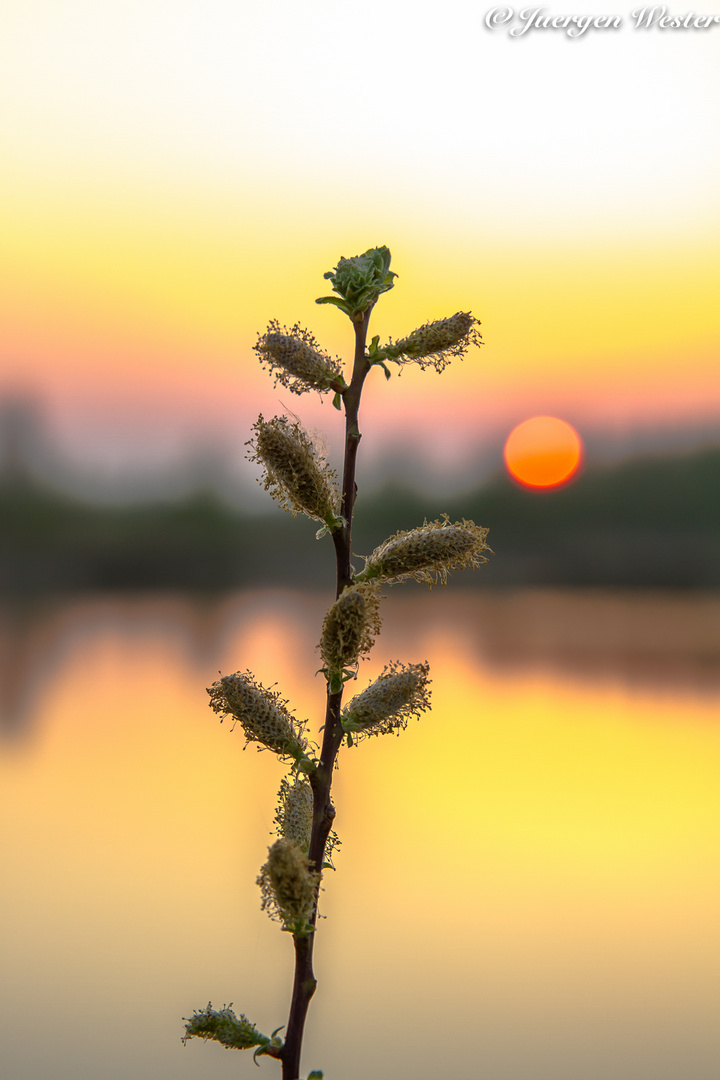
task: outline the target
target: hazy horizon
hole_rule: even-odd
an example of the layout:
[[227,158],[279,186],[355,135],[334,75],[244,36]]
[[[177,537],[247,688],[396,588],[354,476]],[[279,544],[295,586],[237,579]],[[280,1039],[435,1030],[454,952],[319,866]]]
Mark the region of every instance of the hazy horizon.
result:
[[[259,512],[270,507],[269,499],[257,482],[258,470],[246,460],[244,442],[250,432],[218,430],[212,426],[189,433],[166,431],[164,440],[152,426],[140,427],[117,415],[114,426],[68,439],[39,395],[10,395],[0,399],[0,476],[11,467],[27,471],[30,476],[72,494],[103,501],[126,501],[173,497],[206,486],[218,491],[227,501]],[[464,447],[455,432],[452,442],[438,435],[435,443],[409,435],[401,437],[380,427],[372,430],[373,441],[362,445],[359,460],[359,478],[367,492],[394,483],[435,496],[474,488],[506,474],[501,450],[509,430],[478,437]],[[647,456],[682,454],[720,445],[720,423],[626,429],[580,428],[585,452],[583,468],[607,467]],[[322,415],[328,426],[321,433],[332,465],[339,464],[343,426],[339,414],[327,407]]]

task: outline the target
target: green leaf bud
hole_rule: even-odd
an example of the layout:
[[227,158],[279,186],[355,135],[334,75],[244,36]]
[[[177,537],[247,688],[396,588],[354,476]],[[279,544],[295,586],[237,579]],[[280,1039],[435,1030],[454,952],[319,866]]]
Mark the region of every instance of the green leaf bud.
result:
[[474,328],[481,324],[469,313],[459,312],[451,317],[426,324],[414,331],[407,337],[376,350],[369,358],[375,363],[380,363],[384,359],[401,364],[413,362],[424,368],[432,366],[440,373],[454,357],[462,359],[471,345],[478,346],[483,344],[480,333]]
[[186,1033],[182,1041],[185,1042],[192,1038],[212,1039],[219,1042],[227,1048],[248,1049],[255,1047],[267,1047],[271,1045],[281,1046],[280,1040],[274,1040],[264,1035],[242,1014],[238,1017],[230,1007],[224,1006],[222,1010],[215,1010],[209,1002],[205,1009],[195,1012],[192,1018],[186,1021]]
[[264,487],[281,506],[295,516],[300,512],[315,520],[322,521],[330,532],[342,527],[343,521],[337,511],[339,500],[336,484],[336,474],[328,465],[321,452],[313,443],[299,422],[291,423],[286,417],[276,417],[266,422],[261,414],[253,428],[256,436],[246,444],[251,448],[248,452],[248,459],[261,465],[264,470]]
[[409,531],[400,531],[376,548],[366,560],[365,568],[356,577],[356,583],[376,579],[386,583],[411,578],[431,586],[438,583],[446,584],[448,571],[478,566],[487,562],[484,551],[492,552],[484,541],[489,531],[467,520],[451,524],[445,514],[442,518]]
[[396,274],[389,270],[391,255],[389,249],[385,246],[369,249],[361,255],[347,259],[342,257],[333,271],[325,272],[324,278],[331,281],[333,290],[338,296],[321,297],[315,301],[319,304],[333,304],[341,309],[354,321],[360,319],[368,309],[372,308],[381,294],[392,288]]
[[339,361],[320,351],[317,341],[309,331],[295,324],[289,331],[273,319],[264,334],[260,335],[254,349],[264,366],[275,374],[275,380],[296,394],[301,394],[312,389],[322,392],[329,390],[341,391],[346,385],[341,373]]
[[312,931],[312,920],[321,875],[310,870],[307,855],[295,844],[281,837],[269,848],[267,861],[262,868],[256,883],[260,886],[262,897],[262,910],[267,911],[271,918],[282,923],[283,929],[297,936],[304,936]]
[[341,714],[340,721],[344,732],[349,735],[357,733],[360,737],[395,732],[405,728],[409,717],[417,717],[430,707],[429,688],[429,667],[427,663],[413,664],[406,666],[394,661],[385,668],[383,672],[368,688],[352,699]]
[[356,664],[361,655],[369,652],[374,643],[374,636],[380,632],[380,618],[379,611],[380,595],[378,586],[374,583],[348,586],[327,612],[323,624],[319,647],[326,669],[338,673]]
[[223,719],[231,715],[241,726],[246,737],[246,743],[255,742],[271,750],[280,757],[300,762],[306,758],[307,743],[299,726],[279,695],[255,682],[250,671],[221,677],[208,690],[211,708]]

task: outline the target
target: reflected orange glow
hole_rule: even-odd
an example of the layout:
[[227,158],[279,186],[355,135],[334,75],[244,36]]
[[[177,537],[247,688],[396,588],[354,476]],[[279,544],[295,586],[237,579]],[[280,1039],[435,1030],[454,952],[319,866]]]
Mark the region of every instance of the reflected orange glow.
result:
[[[337,824],[343,845],[324,886],[317,960],[326,1011],[311,1014],[310,1035],[322,1030],[322,1064],[353,1080],[369,1073],[379,1045],[364,1046],[361,1035],[385,1014],[413,1035],[409,1048],[388,1047],[393,1072],[401,1073],[410,1052],[413,1077],[442,1074],[441,1053],[423,1041],[422,1019],[430,1005],[442,1024],[483,1024],[495,1058],[515,1052],[518,1015],[542,1026],[542,1042],[522,1043],[513,1075],[531,1075],[530,1057],[541,1052],[545,1077],[565,1058],[577,1074],[602,1037],[642,1055],[665,1031],[666,1070],[649,1058],[624,1074],[609,1057],[603,1076],[699,1077],[716,1047],[716,983],[720,732],[717,726],[717,677],[703,693],[692,689],[720,650],[716,598],[452,594],[388,597],[380,656],[363,665],[354,694],[374,678],[388,656],[428,657],[433,677],[433,710],[395,739],[370,739],[343,754],[336,780]],[[0,1005],[12,1018],[11,1075],[36,1080],[49,1076],[58,1053],[79,1063],[73,1076],[96,1076],[97,1044],[77,1035],[73,1017],[90,1015],[108,1039],[121,1012],[140,1033],[119,1049],[125,1075],[141,1075],[148,1060],[157,1079],[189,1080],[200,1073],[215,1080],[226,1074],[225,1056],[180,1045],[181,1016],[208,999],[250,1001],[267,1028],[285,1019],[289,942],[261,911],[255,878],[271,841],[276,794],[284,769],[270,753],[243,752],[243,732],[217,722],[203,689],[217,672],[250,666],[264,683],[272,682],[316,735],[323,718],[324,683],[315,677],[317,631],[327,599],[319,594],[256,590],[225,599],[215,609],[174,602],[90,602],[59,614],[55,625],[66,629],[61,660],[49,665],[26,741],[0,754],[0,846],[3,904],[12,933],[3,947],[12,977],[0,991]],[[58,1018],[56,1032],[27,1064],[25,1001]],[[640,641],[655,672],[678,675],[665,689],[632,678],[621,657]],[[453,1073],[473,1076],[472,1049],[453,1045]],[[148,997],[161,1002],[168,1018],[157,1028],[146,1023]],[[609,642],[618,650],[614,667],[586,666]],[[577,1015],[582,1036],[568,1045],[568,1014]],[[373,905],[379,910],[370,934],[357,932]],[[691,1043],[694,1056],[685,1072],[676,1064]],[[425,982],[418,977],[417,948],[422,938]]]
[[538,416],[529,419],[516,426],[507,439],[504,450],[504,458],[510,474],[523,485],[531,487],[554,487],[566,481],[578,470],[582,456],[582,443],[575,429],[567,422],[551,416]]

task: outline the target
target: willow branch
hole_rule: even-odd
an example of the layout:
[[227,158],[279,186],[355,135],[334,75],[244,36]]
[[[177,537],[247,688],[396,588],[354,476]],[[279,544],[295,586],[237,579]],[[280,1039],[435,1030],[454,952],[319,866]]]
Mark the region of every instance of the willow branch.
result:
[[[355,478],[357,453],[361,435],[358,425],[359,406],[364,382],[370,367],[365,354],[370,308],[354,323],[356,339],[352,380],[342,394],[346,417],[346,429],[341,504],[340,513],[347,523],[333,533],[336,558],[336,599],[352,582],[351,553],[352,519],[357,488]],[[310,777],[314,806],[312,831],[308,857],[311,870],[322,870],[325,849],[335,816],[335,810],[331,798],[332,779],[335,762],[343,737],[340,719],[343,692],[330,693],[328,684],[325,722],[320,760],[316,769]],[[285,1042],[282,1050],[283,1080],[298,1080],[303,1035],[308,1008],[317,984],[313,969],[313,954],[317,908],[317,896],[312,921],[313,930],[306,935],[294,937],[295,953],[295,968],[292,998]]]

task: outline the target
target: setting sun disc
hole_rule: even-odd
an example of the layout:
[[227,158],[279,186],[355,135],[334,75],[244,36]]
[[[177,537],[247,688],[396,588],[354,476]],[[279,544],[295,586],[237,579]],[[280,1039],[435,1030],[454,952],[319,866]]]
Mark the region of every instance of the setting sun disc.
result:
[[551,488],[566,482],[577,472],[582,460],[583,448],[579,435],[569,423],[551,416],[537,416],[524,421],[516,426],[507,438],[504,449],[504,459],[511,476],[523,486],[535,488]]

